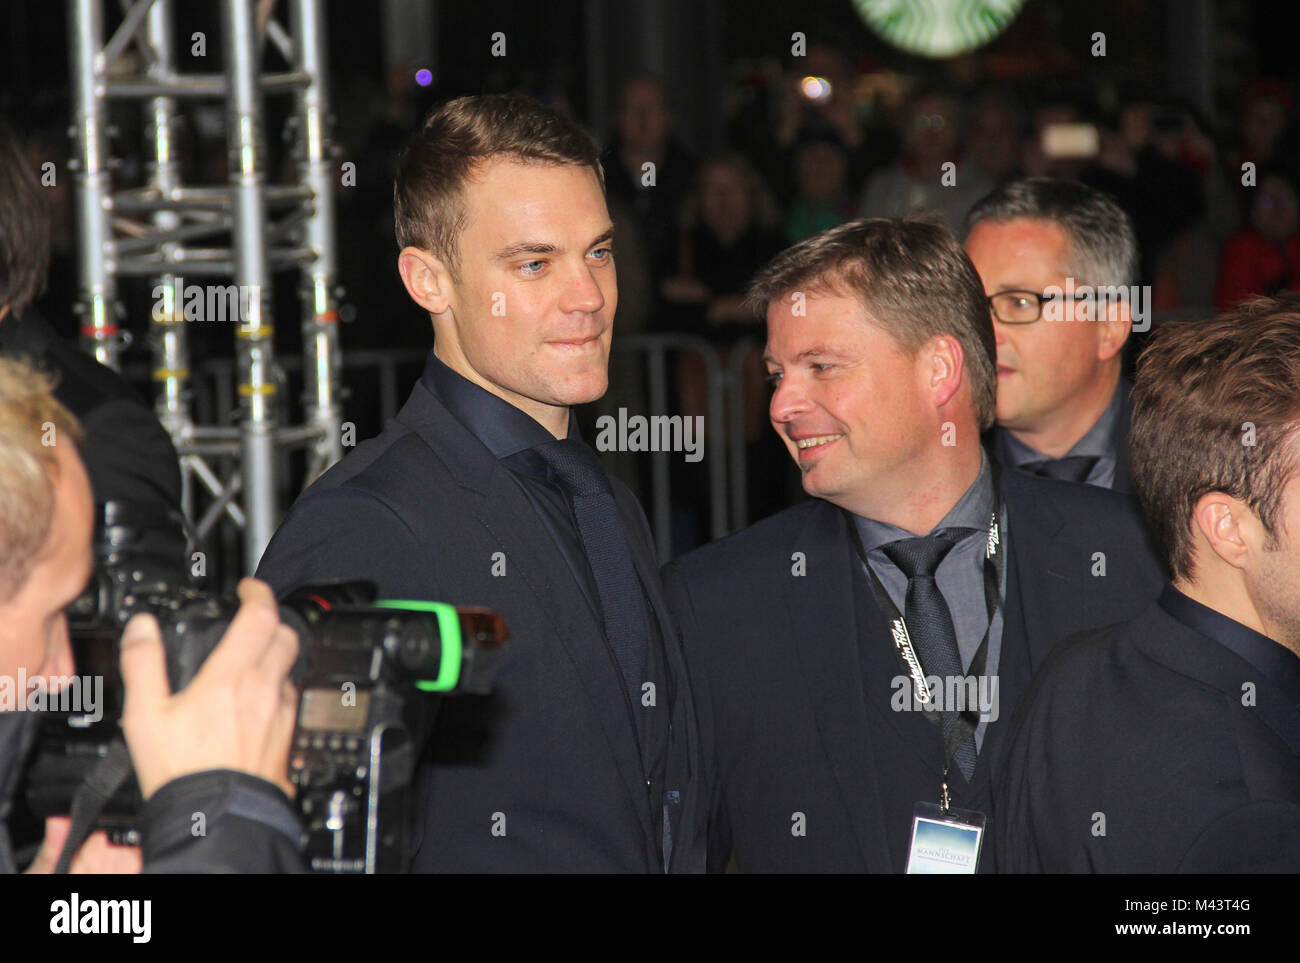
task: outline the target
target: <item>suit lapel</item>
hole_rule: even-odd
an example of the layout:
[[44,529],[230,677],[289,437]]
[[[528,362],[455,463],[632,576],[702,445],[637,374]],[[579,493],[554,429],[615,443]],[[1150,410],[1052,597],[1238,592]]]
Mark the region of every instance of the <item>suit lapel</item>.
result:
[[[686,740],[686,775],[690,782],[682,796],[676,826],[684,828],[695,826],[695,811],[702,801],[698,789],[702,784],[699,733],[689,679],[679,639],[678,629],[665,596],[654,552],[640,507],[630,495],[625,496],[615,484],[615,494],[621,518],[631,546],[636,571],[647,594],[653,618],[657,621],[665,676],[660,682],[659,704],[667,709],[669,725],[680,712],[682,731],[676,733],[651,726],[646,745],[646,772],[657,771],[662,759],[670,750],[675,739]],[[669,869],[679,864],[675,856],[687,849],[686,845],[674,845]],[[675,788],[670,781],[664,788]]]
[[1131,395],[1131,383],[1125,378],[1121,377],[1117,387],[1121,399],[1114,437],[1116,448],[1116,466],[1112,486],[1113,490],[1128,493],[1132,492],[1132,487],[1128,456],[1128,444],[1133,406]]
[[1008,580],[1004,637],[1001,660],[1005,665],[1009,654],[1014,659],[1017,649],[1028,656],[1030,674],[1038,668],[1049,654],[1058,636],[1055,626],[1076,624],[1082,586],[1075,585],[1078,549],[1063,533],[1065,518],[1049,499],[1040,496],[1033,483],[1017,472],[1009,471],[1003,473],[1003,490],[1007,504],[1008,524],[1007,554],[1012,571]]
[[603,628],[595,622],[589,606],[577,603],[577,589],[572,583],[569,567],[547,532],[539,526],[534,510],[506,467],[498,467],[477,513],[479,521],[501,547],[512,567],[534,594],[538,612],[545,617],[581,679],[583,692],[594,715],[599,719],[624,782],[645,831],[650,833],[649,814],[641,803],[645,796],[640,747],[623,696],[624,684],[603,641]]
[[580,679],[590,709],[600,723],[628,793],[628,799],[649,839],[655,838],[645,802],[645,781],[637,736],[623,697],[624,684],[603,640],[603,630],[573,580],[569,566],[512,474],[451,415],[434,393],[420,382],[398,417],[428,444],[460,485],[477,493],[476,519],[505,557],[511,577],[520,579],[534,597],[533,609],[562,647]]
[[858,647],[859,632],[854,620],[852,573],[855,562],[839,510],[822,502],[790,547],[790,553],[803,552],[807,574],[792,578],[783,600],[787,623],[779,637],[790,640],[803,677],[803,695],[807,698],[867,867],[881,872],[890,866],[883,811],[876,781],[877,769],[865,708]]

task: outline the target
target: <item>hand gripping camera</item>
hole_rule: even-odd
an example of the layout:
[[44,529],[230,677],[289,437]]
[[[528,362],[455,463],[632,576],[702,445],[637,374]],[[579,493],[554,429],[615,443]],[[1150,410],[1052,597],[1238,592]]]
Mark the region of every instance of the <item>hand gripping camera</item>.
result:
[[[503,619],[489,610],[422,601],[377,601],[370,582],[337,582],[302,588],[281,601],[280,619],[299,634],[299,658],[290,677],[301,693],[289,773],[307,837],[306,855],[312,871],[331,873],[404,872],[411,778],[440,695],[490,693],[499,650],[508,635]],[[106,697],[99,722],[83,714],[55,715],[45,721],[35,762],[28,776],[27,802],[37,816],[72,813],[76,831],[78,792],[99,810],[86,829],[104,828],[119,842],[139,841],[134,821],[143,803],[121,740],[122,689],[118,667],[118,641],[126,621],[139,611],[153,614],[160,624],[173,692],[187,685],[224,634],[238,608],[238,599],[197,591],[176,576],[174,567],[138,555],[130,558],[119,555],[97,569],[89,587],[67,612],[78,673],[104,676]]]

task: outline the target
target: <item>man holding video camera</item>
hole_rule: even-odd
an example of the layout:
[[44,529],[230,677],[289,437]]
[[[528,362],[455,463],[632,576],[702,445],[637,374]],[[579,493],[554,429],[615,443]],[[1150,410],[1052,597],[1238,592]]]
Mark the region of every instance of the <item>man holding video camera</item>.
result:
[[[179,694],[170,693],[161,634],[153,617],[139,615],[127,624],[120,647],[125,698],[122,725],[145,805],[140,820],[142,851],[111,845],[102,832],[90,836],[70,865],[73,872],[133,872],[141,867],[150,872],[286,872],[300,869],[300,826],[288,799],[287,761],[298,699],[287,677],[297,655],[297,635],[280,623],[274,600],[266,585],[247,579],[238,588],[242,605],[222,640],[192,682]],[[78,452],[82,429],[53,395],[48,379],[21,363],[0,358],[0,677],[14,692],[13,679],[41,676],[55,689],[73,670],[65,608],[82,590],[91,572],[92,500],[90,483]],[[0,873],[16,871],[6,826],[13,791],[41,718],[23,702],[0,714]],[[28,872],[51,872],[69,829],[66,817],[48,820],[45,840]]]

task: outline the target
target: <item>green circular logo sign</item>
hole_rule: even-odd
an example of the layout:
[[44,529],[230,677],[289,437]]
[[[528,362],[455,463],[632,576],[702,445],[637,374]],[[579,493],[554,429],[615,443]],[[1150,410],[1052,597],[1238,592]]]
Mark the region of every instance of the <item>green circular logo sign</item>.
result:
[[853,0],[858,12],[869,26],[887,42],[910,53],[933,58],[946,58],[975,49],[1002,32],[1024,5],[1025,0]]

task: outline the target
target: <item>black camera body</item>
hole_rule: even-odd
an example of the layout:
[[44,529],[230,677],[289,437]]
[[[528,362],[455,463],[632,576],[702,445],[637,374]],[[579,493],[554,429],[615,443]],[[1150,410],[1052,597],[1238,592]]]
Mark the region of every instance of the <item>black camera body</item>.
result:
[[[290,677],[301,695],[290,759],[290,775],[307,838],[306,857],[313,872],[367,873],[404,871],[411,781],[418,755],[429,732],[438,694],[489,693],[499,648],[508,634],[502,619],[490,611],[429,602],[375,601],[375,588],[368,582],[336,582],[300,589],[281,601],[280,619],[299,634],[299,657]],[[196,590],[170,566],[146,557],[110,557],[67,613],[78,673],[104,676],[106,699],[98,722],[87,715],[55,715],[45,721],[34,764],[28,774],[27,802],[37,816],[69,814],[75,794],[121,734],[122,686],[118,668],[119,640],[126,621],[139,611],[154,615],[160,625],[173,692],[188,685],[224,634],[238,608],[238,599]],[[105,803],[96,823],[119,842],[138,842],[135,821],[143,802],[133,776]]]

